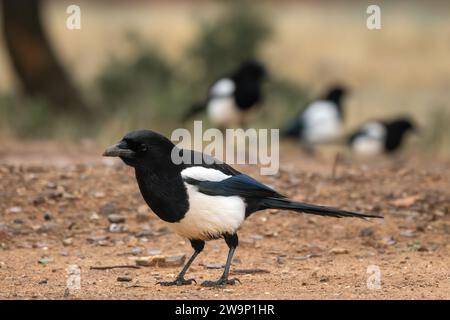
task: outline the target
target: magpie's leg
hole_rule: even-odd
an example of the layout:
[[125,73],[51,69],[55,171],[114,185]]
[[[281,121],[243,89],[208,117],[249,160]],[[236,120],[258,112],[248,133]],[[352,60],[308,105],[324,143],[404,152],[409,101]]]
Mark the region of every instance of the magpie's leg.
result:
[[220,131],[225,138],[226,136],[226,126],[221,125],[216,129],[220,130]]
[[244,130],[248,129],[247,128],[247,123],[245,119],[241,118],[239,122],[240,129],[241,128]]
[[203,281],[202,286],[212,287],[215,286],[223,286],[228,284],[233,285],[237,282],[241,282],[239,280],[234,278],[230,279],[228,277],[233,255],[238,245],[238,238],[237,234],[230,235],[226,234],[224,238],[229,248],[229,252],[223,274],[218,280],[214,281]]
[[202,240],[191,240],[191,246],[193,247],[194,251],[194,252],[188,261],[183,268],[174,281],[166,282],[159,282],[160,285],[165,286],[170,286],[177,285],[177,286],[184,285],[188,285],[193,283],[191,282],[195,282],[195,279],[184,279],[184,277],[190,266],[195,259],[198,255],[203,249],[206,243]]

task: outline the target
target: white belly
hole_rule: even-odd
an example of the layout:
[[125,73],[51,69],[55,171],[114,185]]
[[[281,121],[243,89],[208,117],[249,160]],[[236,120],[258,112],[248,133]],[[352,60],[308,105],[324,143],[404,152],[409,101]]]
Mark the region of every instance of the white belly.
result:
[[357,137],[352,143],[352,150],[358,154],[365,156],[375,155],[379,154],[383,152],[383,145],[382,141],[373,138],[371,137],[364,136],[360,137]]
[[308,143],[313,144],[318,144],[332,142],[336,140],[340,137],[341,133],[341,126],[340,122],[335,119],[327,119],[318,124],[314,125],[307,128],[305,134],[305,139]]
[[377,122],[369,122],[362,128],[363,134],[355,138],[355,139],[352,143],[352,148],[355,152],[364,156],[374,155],[382,153],[384,150],[384,142],[386,134],[386,130],[384,126]]
[[305,126],[303,136],[307,143],[313,144],[317,144],[331,142],[340,137],[342,130],[341,120],[337,110],[333,103],[326,101],[318,101],[309,106],[302,115]]
[[208,104],[207,111],[209,118],[213,125],[220,126],[226,126],[224,127],[233,126],[239,124],[241,117],[241,113],[235,105],[233,98],[229,97],[224,97],[222,98],[215,98],[210,100]]
[[184,218],[180,221],[176,223],[169,223],[170,227],[178,234],[184,237],[191,239],[206,240],[220,236],[226,233],[232,234],[236,232],[245,219],[245,212],[246,206],[244,201],[238,196],[227,197],[223,196],[210,196],[197,191],[197,187],[185,183],[188,192],[190,207]]

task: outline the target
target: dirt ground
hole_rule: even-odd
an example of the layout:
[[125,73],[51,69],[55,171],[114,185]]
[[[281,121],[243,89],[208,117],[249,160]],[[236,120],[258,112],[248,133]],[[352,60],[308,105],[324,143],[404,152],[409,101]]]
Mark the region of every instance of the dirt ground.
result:
[[[327,218],[280,211],[263,211],[250,217],[239,232],[240,242],[233,264],[233,276],[240,279],[241,284],[224,288],[204,288],[197,284],[179,287],[162,287],[156,284],[159,280],[170,280],[179,272],[180,266],[154,266],[97,270],[90,267],[126,265],[135,266],[135,258],[154,255],[172,256],[192,253],[189,243],[173,233],[147,209],[140,195],[131,169],[117,162],[101,159],[99,148],[89,144],[78,146],[47,143],[21,144],[2,146],[0,153],[0,299],[373,299],[450,299],[450,162],[432,161],[406,156],[368,161],[343,160],[337,165],[336,175],[332,177],[332,159],[324,157],[315,158],[304,156],[297,152],[284,152],[280,174],[275,177],[259,177],[264,182],[297,200],[381,214],[386,218],[382,221]],[[226,260],[227,248],[222,240],[210,241],[188,274],[199,282],[220,277],[220,265]],[[372,266],[379,268],[382,283],[379,289],[369,289],[367,283]],[[71,266],[80,271],[80,289],[66,289],[68,280],[74,275],[67,270]],[[258,178],[257,167],[239,167],[243,171]],[[110,225],[111,214],[124,218],[126,222]]]

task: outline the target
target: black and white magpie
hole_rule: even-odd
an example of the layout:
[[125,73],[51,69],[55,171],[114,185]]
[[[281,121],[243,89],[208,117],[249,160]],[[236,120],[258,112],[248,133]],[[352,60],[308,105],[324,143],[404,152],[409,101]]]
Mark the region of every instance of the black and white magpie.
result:
[[212,85],[209,90],[207,98],[204,102],[194,104],[184,117],[183,122],[200,112],[206,111],[209,119],[213,125],[223,129],[236,126],[244,126],[249,117],[250,111],[262,101],[262,82],[266,75],[266,69],[262,64],[256,61],[248,61],[241,64],[237,70],[216,80]]
[[417,130],[413,122],[408,118],[399,118],[394,120],[384,121],[372,121],[368,122],[355,131],[354,133],[350,135],[347,142],[351,149],[353,151],[358,154],[365,155],[374,155],[384,153],[390,153],[394,152],[400,148],[404,140],[404,138],[407,132]]
[[[140,191],[145,201],[157,216],[168,224],[178,234],[189,239],[194,250],[193,254],[175,280],[170,282],[161,282],[160,285],[182,285],[192,283],[193,279],[186,280],[184,276],[192,262],[203,249],[207,240],[223,238],[230,249],[223,274],[217,281],[205,281],[201,285],[210,286],[234,284],[236,279],[229,279],[228,276],[233,255],[238,244],[237,231],[246,218],[257,211],[271,208],[290,210],[318,215],[337,217],[380,218],[380,216],[364,214],[327,207],[292,201],[265,185],[225,164],[202,153],[178,148],[167,138],[152,131],[140,130],[127,133],[121,141],[105,150],[103,156],[119,157],[128,165],[133,167]],[[202,160],[200,164],[179,163],[172,160],[172,153],[194,160],[200,155]]]
[[311,147],[318,144],[325,143],[334,142],[341,136],[343,128],[343,120],[344,116],[342,100],[346,93],[346,89],[341,86],[334,86],[327,93],[318,99],[308,104],[298,115],[286,129],[282,132],[284,137],[294,137],[298,139],[307,147]]

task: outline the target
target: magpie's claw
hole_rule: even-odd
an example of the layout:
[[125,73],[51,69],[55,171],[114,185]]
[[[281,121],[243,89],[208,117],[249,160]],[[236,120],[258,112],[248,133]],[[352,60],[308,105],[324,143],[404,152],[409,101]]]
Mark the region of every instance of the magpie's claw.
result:
[[201,285],[205,287],[223,287],[227,285],[235,285],[238,281],[240,285],[241,284],[240,280],[236,278],[226,279],[228,278],[221,278],[215,281],[203,281]]
[[197,284],[196,280],[194,279],[190,279],[178,278],[173,281],[164,281],[158,282],[156,283],[162,286],[175,286],[190,285],[193,283]]

